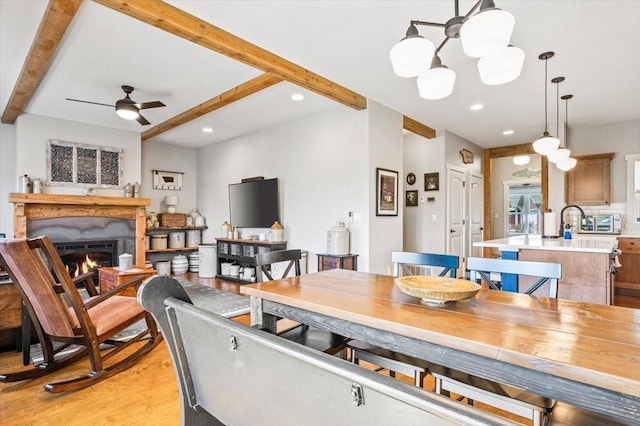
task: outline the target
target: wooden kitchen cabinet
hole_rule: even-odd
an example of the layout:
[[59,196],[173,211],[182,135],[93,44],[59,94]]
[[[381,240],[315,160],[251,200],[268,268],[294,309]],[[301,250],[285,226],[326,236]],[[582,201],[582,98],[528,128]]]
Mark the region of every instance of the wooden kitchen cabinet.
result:
[[577,163],[575,167],[566,174],[566,200],[567,204],[584,205],[602,205],[609,204],[610,200],[610,161],[614,157],[614,153],[600,154],[576,157]]
[[619,257],[619,261],[622,266],[617,268],[615,280],[616,293],[635,296],[640,296],[640,238],[628,238],[620,237],[618,240],[618,248],[622,253]]

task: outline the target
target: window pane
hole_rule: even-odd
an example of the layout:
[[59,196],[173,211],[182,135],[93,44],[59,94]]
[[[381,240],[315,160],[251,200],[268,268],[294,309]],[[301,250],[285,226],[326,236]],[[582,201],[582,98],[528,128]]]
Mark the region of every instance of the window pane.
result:
[[50,148],[51,156],[50,162],[51,172],[51,178],[52,182],[66,182],[73,183],[73,147],[51,144]]
[[77,147],[77,183],[97,184],[97,149],[88,149]]
[[111,185],[120,186],[119,175],[120,174],[119,153],[110,151],[101,151],[101,183],[104,185]]

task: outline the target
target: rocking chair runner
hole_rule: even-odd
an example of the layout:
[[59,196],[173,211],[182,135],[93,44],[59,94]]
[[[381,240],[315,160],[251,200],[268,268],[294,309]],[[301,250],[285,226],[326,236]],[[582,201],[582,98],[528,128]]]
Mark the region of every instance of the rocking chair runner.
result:
[[[0,241],[0,262],[8,271],[34,322],[45,360],[33,369],[0,375],[0,381],[13,382],[40,377],[74,362],[88,355],[91,363],[91,371],[86,376],[62,382],[47,384],[45,390],[54,393],[76,390],[93,385],[131,366],[137,359],[151,350],[162,340],[152,316],[141,307],[135,298],[117,295],[121,291],[142,281],[145,277],[139,276],[108,292],[83,301],[80,295],[49,238],[45,236],[33,239],[20,239]],[[147,328],[127,342],[119,342],[111,340],[114,335],[142,319],[146,320]],[[122,359],[108,366],[104,362],[138,341],[141,346]],[[70,345],[81,346],[76,351],[64,356],[54,356]],[[115,345],[112,349],[101,352],[100,346],[103,342]],[[54,342],[62,343],[60,347],[54,349]],[[148,335],[148,340],[141,342]]]

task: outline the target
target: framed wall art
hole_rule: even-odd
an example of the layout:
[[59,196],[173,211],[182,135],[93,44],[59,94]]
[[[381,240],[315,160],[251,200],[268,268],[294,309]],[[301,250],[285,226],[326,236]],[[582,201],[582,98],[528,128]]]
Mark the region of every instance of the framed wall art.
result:
[[427,191],[435,191],[439,190],[439,174],[440,173],[437,172],[433,173],[428,173],[424,174],[424,190]]
[[407,190],[405,193],[405,205],[410,207],[414,206],[418,206],[418,191],[416,190]]
[[398,173],[399,172],[381,168],[376,168],[376,216],[398,216]]
[[50,139],[47,143],[47,180],[49,184],[65,186],[72,186],[110,188],[117,188],[121,186],[123,157],[123,149],[117,148],[91,145]]

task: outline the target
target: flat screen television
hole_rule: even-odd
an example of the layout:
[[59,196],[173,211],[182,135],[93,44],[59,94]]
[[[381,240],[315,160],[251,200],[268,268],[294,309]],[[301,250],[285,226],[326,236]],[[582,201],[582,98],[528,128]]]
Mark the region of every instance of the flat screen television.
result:
[[229,197],[230,219],[232,225],[239,228],[269,228],[274,222],[279,220],[278,179],[274,179],[258,180],[234,184],[229,184]]

